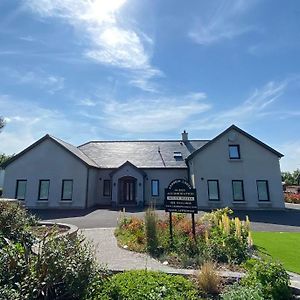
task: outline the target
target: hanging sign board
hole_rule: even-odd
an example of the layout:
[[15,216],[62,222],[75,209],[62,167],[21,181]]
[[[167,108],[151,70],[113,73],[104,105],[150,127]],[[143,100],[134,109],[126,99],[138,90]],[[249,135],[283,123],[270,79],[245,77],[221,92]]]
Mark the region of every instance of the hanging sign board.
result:
[[186,180],[182,179],[173,180],[165,190],[165,201],[164,203],[166,212],[189,213],[193,214],[198,212],[197,199],[196,191]]

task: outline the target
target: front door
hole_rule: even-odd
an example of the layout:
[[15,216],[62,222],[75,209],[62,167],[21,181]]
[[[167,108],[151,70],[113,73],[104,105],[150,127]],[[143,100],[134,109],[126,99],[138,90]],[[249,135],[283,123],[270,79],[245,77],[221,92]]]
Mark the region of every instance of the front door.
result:
[[135,204],[136,200],[136,179],[132,177],[124,177],[126,178],[122,178],[120,182],[120,202],[126,204]]

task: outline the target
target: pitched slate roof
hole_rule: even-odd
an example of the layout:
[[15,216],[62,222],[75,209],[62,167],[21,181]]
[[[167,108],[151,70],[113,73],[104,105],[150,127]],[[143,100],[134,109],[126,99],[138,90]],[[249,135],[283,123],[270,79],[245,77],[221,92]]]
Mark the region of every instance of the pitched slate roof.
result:
[[93,167],[99,167],[95,161],[94,161],[85,154],[80,150],[76,147],[60,139],[53,136],[49,135],[49,137],[64,148],[70,152],[86,164]]
[[[186,168],[185,159],[192,153],[206,144],[209,140],[190,140],[186,142],[182,142],[181,140],[173,140],[151,141],[92,141],[78,147],[84,154],[97,163],[98,166],[102,168],[117,168],[127,161],[140,168]],[[182,158],[174,158],[174,152],[182,152]]]

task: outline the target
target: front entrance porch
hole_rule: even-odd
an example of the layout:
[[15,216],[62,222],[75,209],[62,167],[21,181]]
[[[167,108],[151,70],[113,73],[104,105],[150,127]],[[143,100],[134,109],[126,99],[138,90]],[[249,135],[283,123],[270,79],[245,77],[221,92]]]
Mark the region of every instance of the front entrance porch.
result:
[[138,168],[129,162],[127,161],[117,169],[116,169],[110,173],[111,178],[112,182],[112,207],[134,206],[143,207],[144,203],[144,189],[145,179],[146,175],[144,171]]

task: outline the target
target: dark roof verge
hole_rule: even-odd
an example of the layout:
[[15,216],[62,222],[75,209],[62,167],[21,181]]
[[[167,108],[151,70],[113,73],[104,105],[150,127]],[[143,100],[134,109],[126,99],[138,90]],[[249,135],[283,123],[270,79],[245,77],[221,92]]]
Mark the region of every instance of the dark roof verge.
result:
[[142,170],[133,164],[129,161],[127,161],[121,165],[117,168],[111,172],[110,171],[110,176],[112,176],[119,170],[127,165],[128,165],[133,168],[135,169],[144,176],[146,176],[146,173]]

